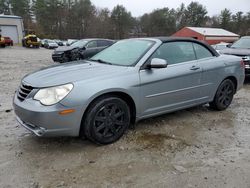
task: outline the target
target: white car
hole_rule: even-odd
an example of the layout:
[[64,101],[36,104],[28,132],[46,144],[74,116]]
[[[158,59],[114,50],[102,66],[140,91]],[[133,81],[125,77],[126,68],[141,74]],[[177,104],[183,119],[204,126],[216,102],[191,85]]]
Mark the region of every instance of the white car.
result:
[[48,49],[53,49],[58,48],[58,44],[53,40],[47,40],[46,42],[45,40],[44,47]]
[[230,43],[221,42],[222,43],[214,44],[216,45],[211,45],[219,54],[221,49],[222,50],[225,49],[229,47]]

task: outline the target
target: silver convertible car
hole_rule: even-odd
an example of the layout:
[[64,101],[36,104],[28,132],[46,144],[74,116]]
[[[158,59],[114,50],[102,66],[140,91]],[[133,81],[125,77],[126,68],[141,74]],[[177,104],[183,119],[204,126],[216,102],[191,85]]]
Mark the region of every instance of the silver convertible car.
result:
[[17,119],[21,125],[38,136],[78,136],[85,137],[98,144],[109,144],[119,139],[130,125],[142,119],[198,105],[209,103],[212,109],[224,110],[231,104],[234,94],[243,86],[244,78],[244,64],[239,57],[227,55],[220,55],[211,47],[194,39],[180,38],[162,38],[146,38],[121,40],[88,60],[47,68],[28,75],[24,77],[19,88],[15,94],[13,103]]

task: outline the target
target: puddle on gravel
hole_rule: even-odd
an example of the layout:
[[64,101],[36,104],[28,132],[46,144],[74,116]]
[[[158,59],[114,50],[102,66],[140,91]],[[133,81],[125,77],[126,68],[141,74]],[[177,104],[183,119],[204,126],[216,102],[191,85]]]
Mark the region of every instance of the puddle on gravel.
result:
[[163,134],[159,133],[158,134],[152,133],[143,133],[136,138],[136,143],[140,145],[143,149],[160,150],[170,150],[171,152],[180,151],[184,149],[186,147],[191,145],[187,143],[187,142],[181,139],[176,137]]

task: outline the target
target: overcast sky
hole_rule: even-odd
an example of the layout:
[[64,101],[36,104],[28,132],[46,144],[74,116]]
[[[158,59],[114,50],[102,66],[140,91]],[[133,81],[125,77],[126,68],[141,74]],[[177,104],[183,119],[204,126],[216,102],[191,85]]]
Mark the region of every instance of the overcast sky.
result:
[[[111,10],[115,6],[118,4],[125,6],[132,14],[134,16],[140,16],[144,14],[144,13],[148,13],[155,9],[160,8],[167,7],[176,9],[182,2],[186,5],[187,5],[193,0],[91,0],[96,6],[101,8],[106,7],[110,9]],[[233,13],[240,11],[246,12],[250,11],[250,0],[199,0],[198,2],[202,4],[206,7],[208,11],[208,15],[214,15],[219,14],[222,9],[226,8],[230,9]]]

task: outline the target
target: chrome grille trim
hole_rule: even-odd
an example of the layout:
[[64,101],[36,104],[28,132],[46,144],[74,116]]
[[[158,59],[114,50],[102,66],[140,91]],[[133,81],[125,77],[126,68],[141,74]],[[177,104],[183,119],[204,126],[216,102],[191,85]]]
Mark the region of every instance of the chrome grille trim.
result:
[[22,82],[17,92],[17,97],[20,101],[24,101],[34,88],[31,86],[27,85],[23,83]]

